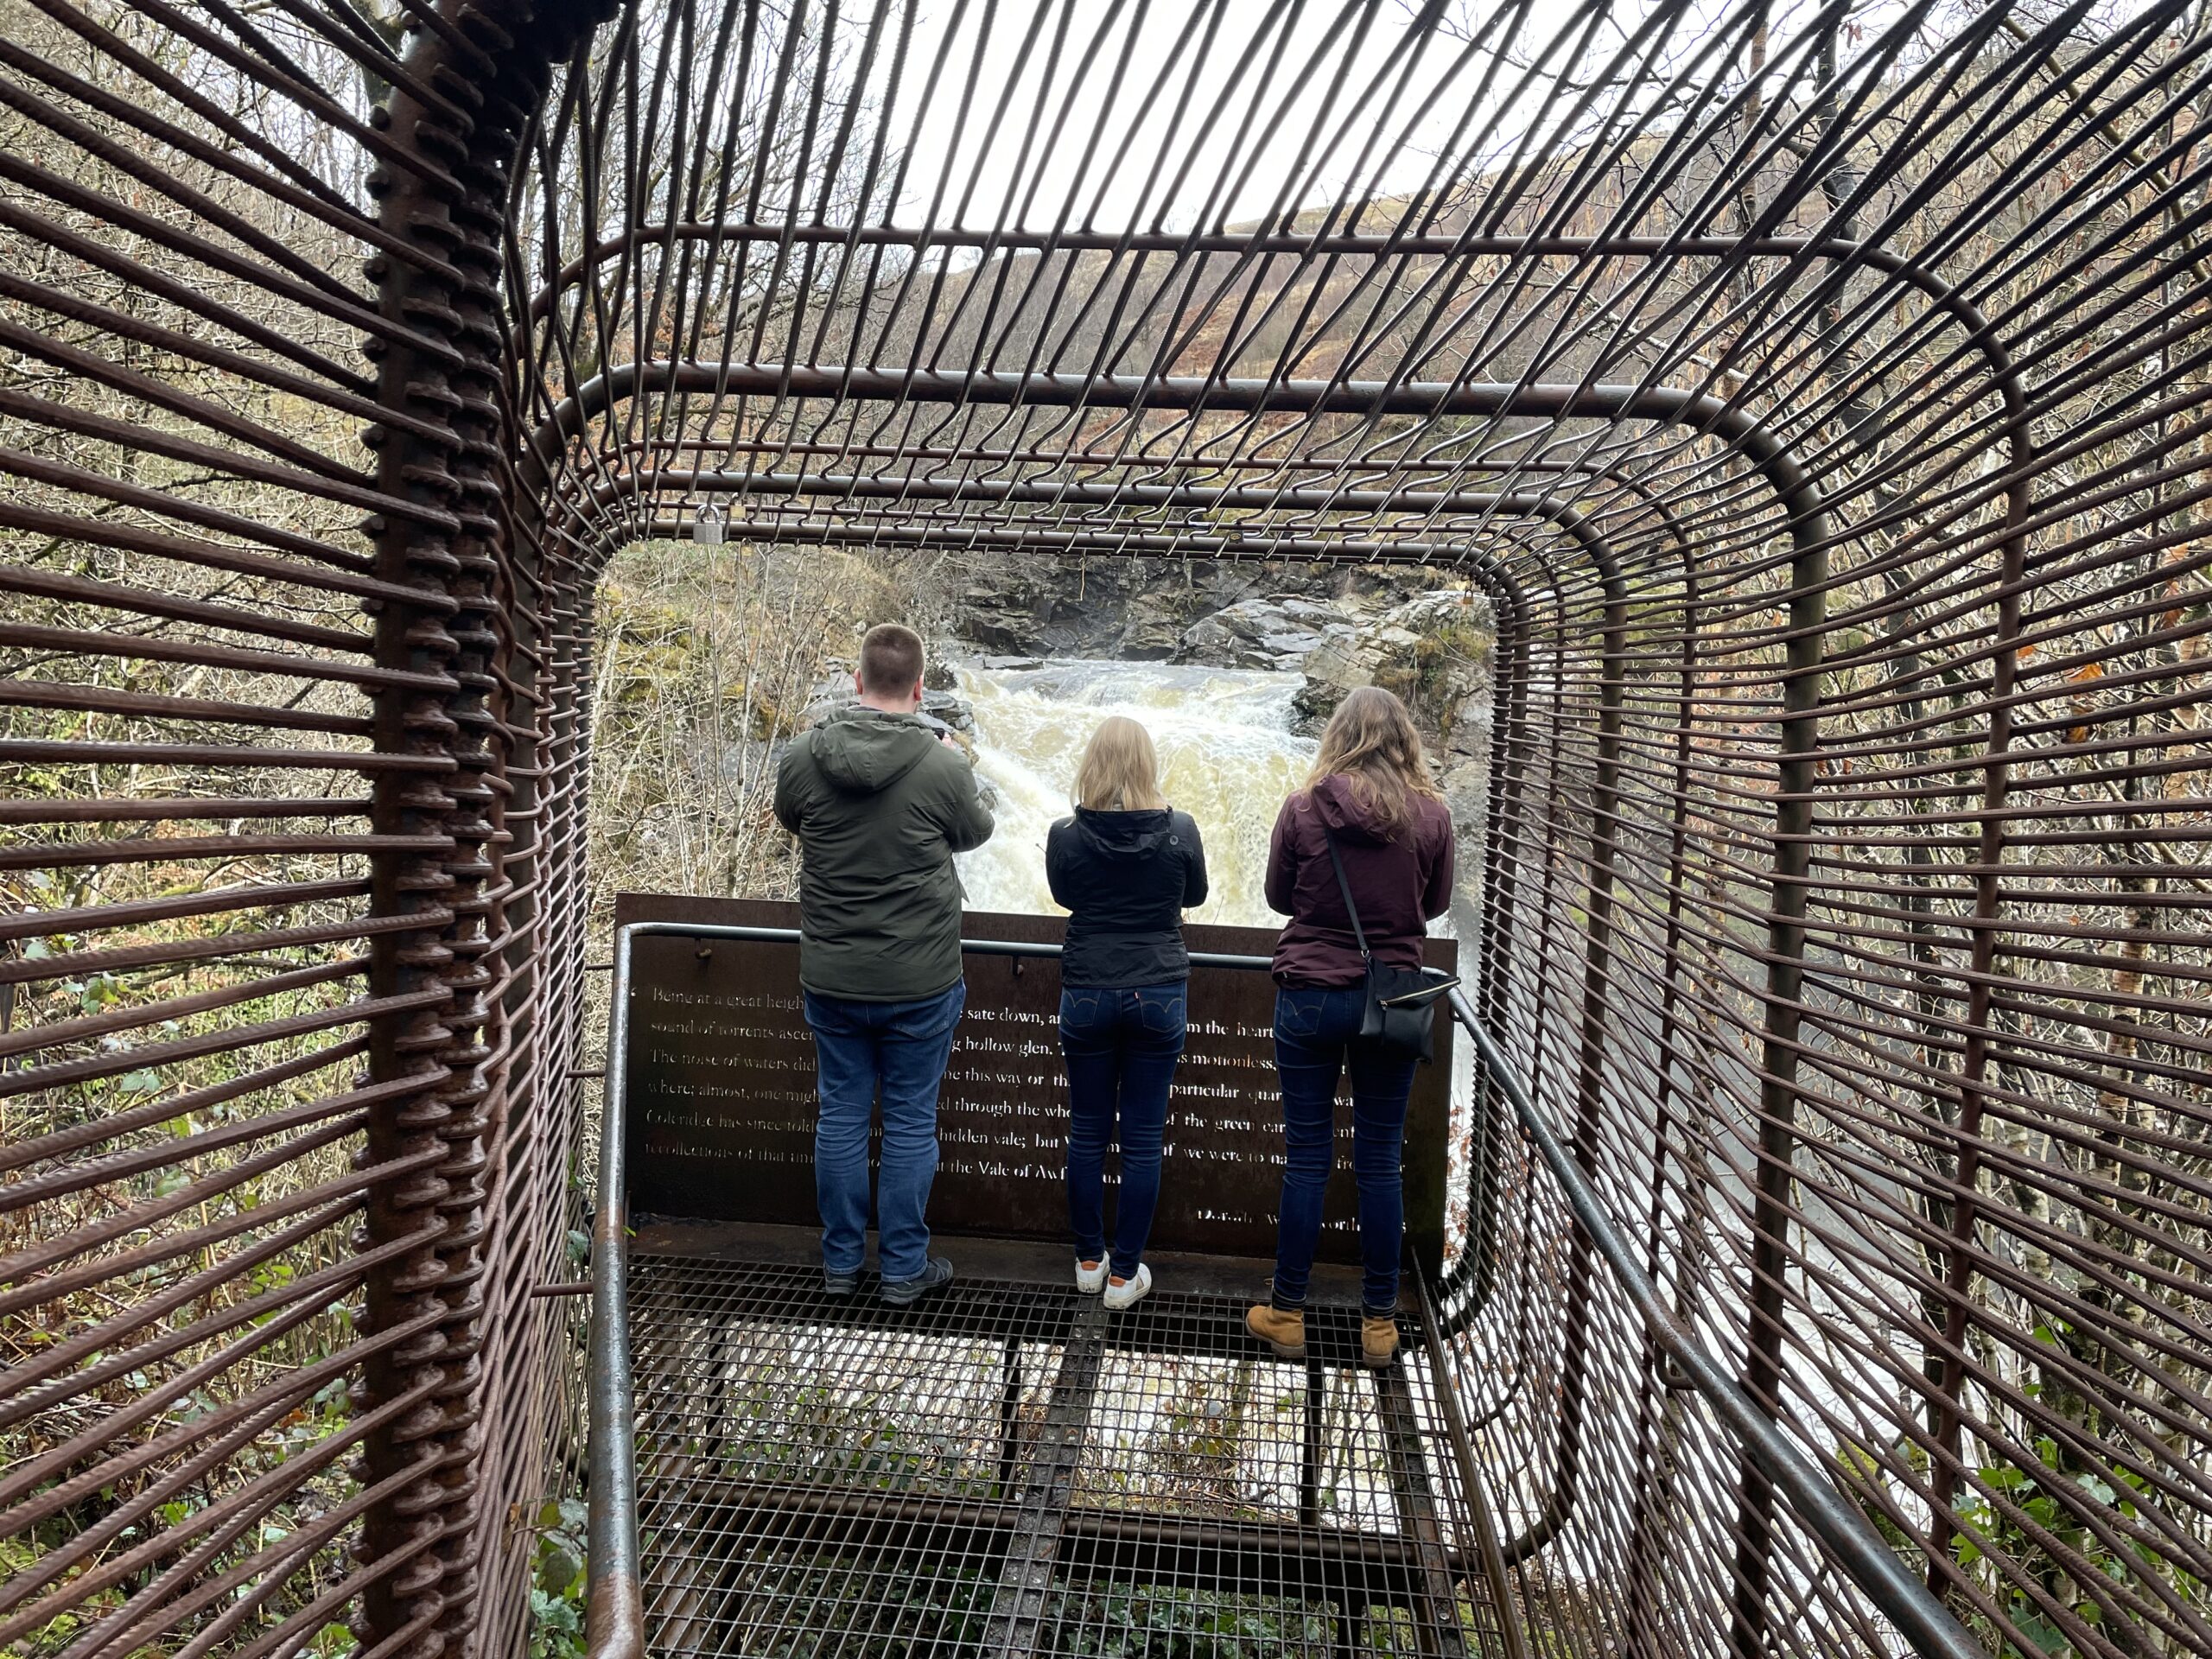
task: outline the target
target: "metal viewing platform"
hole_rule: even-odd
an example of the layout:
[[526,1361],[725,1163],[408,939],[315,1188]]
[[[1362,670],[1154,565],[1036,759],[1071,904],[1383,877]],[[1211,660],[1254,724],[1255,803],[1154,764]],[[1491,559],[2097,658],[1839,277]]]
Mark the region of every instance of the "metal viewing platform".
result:
[[865,1279],[858,1298],[825,1298],[810,1237],[645,1228],[630,1252],[628,1335],[635,1430],[639,1588],[647,1653],[672,1655],[965,1653],[999,1656],[1104,1652],[1236,1636],[1241,1654],[1503,1654],[1493,1584],[1481,1573],[1483,1529],[1469,1503],[1425,1315],[1407,1318],[1408,1357],[1381,1372],[1359,1364],[1357,1306],[1314,1305],[1305,1363],[1280,1363],[1246,1334],[1241,1319],[1268,1264],[1159,1255],[1162,1288],[1123,1314],[1073,1291],[1064,1250],[946,1238],[960,1281],[912,1311],[882,1307]]
[[[2185,1659],[2212,1651],[2212,9],[2177,0],[0,0],[0,1649],[31,1659],[624,1659],[658,1652],[1204,1658],[1351,1649],[1585,1659]],[[609,825],[626,560],[758,588],[795,684],[821,653],[774,587],[1064,567],[1155,601],[1154,650],[1192,596],[1446,583],[1495,624],[1488,703],[1459,722],[1463,1000],[1411,1136],[1408,1348],[1388,1372],[1350,1368],[1333,1322],[1304,1369],[1243,1347],[1233,1318],[1272,1249],[1262,976],[1210,968],[1166,1185],[1155,1299],[1107,1320],[1056,1284],[1049,937],[975,919],[977,1011],[947,1104],[940,1217],[960,1286],[907,1316],[821,1301],[804,1271],[806,1056],[790,1008],[751,1008],[695,1077],[607,1074],[608,899],[649,812]],[[698,730],[669,729],[654,788],[721,837],[681,885],[725,885],[764,830],[763,766],[798,717],[747,671]],[[784,947],[633,936],[675,991]]]
[[1230,1634],[1250,1654],[1522,1654],[1519,1632],[1503,1629],[1504,1562],[1465,1459],[1471,1454],[1427,1287],[1441,1262],[1450,1032],[1409,1112],[1407,1349],[1379,1370],[1359,1363],[1357,1279],[1339,1190],[1313,1297],[1306,1361],[1285,1364],[1242,1325],[1268,1283],[1281,1132],[1260,1068],[1272,995],[1262,933],[1194,928],[1192,1035],[1171,1103],[1161,1204],[1148,1253],[1162,1286],[1133,1310],[1113,1313],[1073,1288],[1060,1167],[1065,1103],[1046,1009],[1058,1007],[1057,921],[971,917],[969,1003],[939,1107],[946,1151],[931,1215],[960,1280],[910,1310],[883,1306],[868,1273],[853,1297],[824,1294],[817,1230],[781,1218],[811,1213],[811,1052],[798,1001],[793,906],[641,896],[620,902],[603,1147],[592,1352],[593,1629],[603,1649],[667,1654],[1084,1653]]

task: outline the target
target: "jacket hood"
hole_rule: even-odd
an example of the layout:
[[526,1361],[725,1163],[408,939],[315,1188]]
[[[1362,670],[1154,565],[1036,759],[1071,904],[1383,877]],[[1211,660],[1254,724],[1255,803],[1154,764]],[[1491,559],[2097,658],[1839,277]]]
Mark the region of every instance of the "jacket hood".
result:
[[1074,817],[1078,834],[1091,850],[1106,858],[1132,859],[1149,856],[1163,845],[1169,835],[1172,814],[1167,809],[1156,809],[1132,811],[1105,811],[1077,807]]
[[1349,779],[1343,774],[1330,774],[1315,784],[1310,792],[1315,811],[1332,833],[1351,843],[1382,844],[1392,839],[1369,809],[1360,802]]
[[931,729],[915,718],[865,708],[849,707],[835,710],[809,737],[812,753],[824,778],[837,789],[853,794],[877,793],[895,783],[923,761],[938,741]]

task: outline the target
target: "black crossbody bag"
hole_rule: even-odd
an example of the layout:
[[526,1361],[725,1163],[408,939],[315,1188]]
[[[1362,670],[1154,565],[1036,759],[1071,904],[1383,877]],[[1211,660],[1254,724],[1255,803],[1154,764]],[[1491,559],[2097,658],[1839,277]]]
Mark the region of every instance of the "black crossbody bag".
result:
[[1433,978],[1423,969],[1409,969],[1376,962],[1370,951],[1337,843],[1325,825],[1321,828],[1364,968],[1364,1001],[1359,1036],[1375,1040],[1384,1051],[1426,1063],[1433,1060],[1433,1025],[1436,1002],[1459,982],[1455,977]]

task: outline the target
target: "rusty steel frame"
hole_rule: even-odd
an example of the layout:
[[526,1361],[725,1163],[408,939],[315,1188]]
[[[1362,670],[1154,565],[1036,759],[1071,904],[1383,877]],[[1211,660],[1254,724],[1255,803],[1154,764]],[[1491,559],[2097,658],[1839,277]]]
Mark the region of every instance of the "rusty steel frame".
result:
[[1580,3],[1544,37],[1519,7],[1191,5],[708,0],[21,0],[0,50],[0,1105],[3,1642],[71,1656],[298,1652],[339,1623],[377,1656],[505,1650],[520,1637],[537,1505],[577,1481],[573,1162],[585,1140],[592,590],[608,556],[728,496],[741,543],[861,553],[1421,563],[1488,592],[1498,617],[1496,715],[1466,1017],[1481,1043],[1465,1253],[1436,1289],[1456,1476],[1499,1521],[1509,1620],[1563,1651],[1740,1656],[1949,1643],[2118,1658],[2212,1647],[2212,1410],[2205,861],[2207,168],[2196,130],[2212,80],[2212,28],[2182,4],[1810,9]]

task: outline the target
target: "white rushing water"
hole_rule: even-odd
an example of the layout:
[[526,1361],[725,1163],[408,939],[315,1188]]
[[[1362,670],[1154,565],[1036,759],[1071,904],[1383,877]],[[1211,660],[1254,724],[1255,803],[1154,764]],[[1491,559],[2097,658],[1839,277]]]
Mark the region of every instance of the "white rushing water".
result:
[[975,712],[978,772],[995,791],[998,828],[990,843],[958,861],[969,905],[975,909],[1055,914],[1044,872],[1044,845],[1051,823],[1069,815],[1076,767],[1097,724],[1109,715],[1125,715],[1146,725],[1160,755],[1163,790],[1172,805],[1193,816],[1205,843],[1211,888],[1207,904],[1188,914],[1196,922],[1273,927],[1281,921],[1266,907],[1262,887],[1269,834],[1282,798],[1303,781],[1316,746],[1291,731],[1292,698],[1303,682],[1300,675],[1141,663],[1056,660],[1028,671],[957,666],[960,689]]

